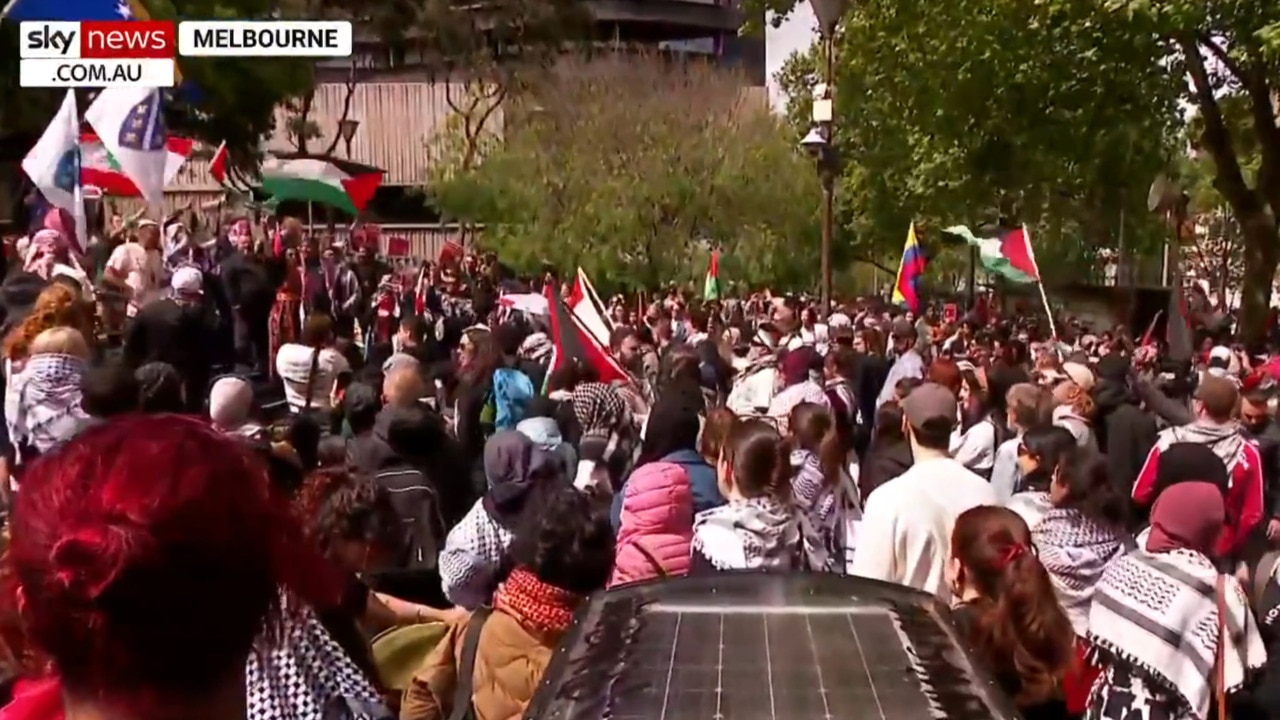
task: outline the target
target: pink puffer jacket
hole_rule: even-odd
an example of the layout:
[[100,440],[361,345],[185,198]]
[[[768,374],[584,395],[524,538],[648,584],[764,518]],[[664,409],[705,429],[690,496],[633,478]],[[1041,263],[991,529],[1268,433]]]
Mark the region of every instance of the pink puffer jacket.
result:
[[615,564],[610,586],[650,579],[662,576],[683,576],[689,571],[693,515],[692,494],[687,473],[679,464],[666,462],[652,462],[637,468],[625,482]]

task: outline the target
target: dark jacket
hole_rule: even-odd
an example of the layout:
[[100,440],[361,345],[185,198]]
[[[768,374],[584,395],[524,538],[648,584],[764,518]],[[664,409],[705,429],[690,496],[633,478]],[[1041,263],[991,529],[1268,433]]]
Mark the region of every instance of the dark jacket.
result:
[[173,366],[183,379],[188,400],[196,404],[202,403],[207,394],[216,350],[217,322],[212,307],[202,304],[188,304],[165,298],[149,304],[141,309],[128,327],[125,342],[125,360],[133,369],[152,362],[163,362]]
[[1134,484],[1149,453],[1156,441],[1157,431],[1156,422],[1152,416],[1138,407],[1138,398],[1127,385],[1113,380],[1101,379],[1094,388],[1092,394],[1097,411],[1095,419],[1095,434],[1099,450],[1105,454],[1112,481],[1123,494],[1130,495]]
[[904,473],[913,463],[913,457],[909,443],[905,439],[888,443],[873,443],[868,452],[867,458],[861,468],[859,480],[859,489],[864,505],[872,492],[886,482]]
[[259,258],[238,252],[234,252],[219,263],[221,270],[219,276],[222,286],[222,291],[231,307],[241,311],[247,315],[264,314],[269,311],[274,300],[277,284],[276,269]]
[[857,398],[860,413],[865,423],[870,424],[876,413],[877,408],[876,403],[890,370],[891,364],[885,357],[877,354],[863,354],[857,361],[851,382],[855,398]]
[[1280,518],[1280,423],[1270,417],[1262,428],[1254,429],[1246,429],[1246,436],[1256,443],[1262,463],[1265,492],[1264,508],[1268,518]]

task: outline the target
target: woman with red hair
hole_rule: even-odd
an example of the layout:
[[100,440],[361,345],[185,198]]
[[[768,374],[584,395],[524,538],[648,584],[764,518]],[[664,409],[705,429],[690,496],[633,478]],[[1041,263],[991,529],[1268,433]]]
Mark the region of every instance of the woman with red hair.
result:
[[951,559],[947,570],[953,596],[959,600],[953,611],[954,622],[994,679],[1012,699],[1025,720],[1058,720],[1068,716],[1061,685],[1074,664],[1074,629],[1058,603],[1050,576],[1037,558],[1028,527],[1019,515],[1003,507],[982,506],[969,509],[956,519],[951,541]]
[[105,717],[135,720],[240,720],[246,717],[246,661],[259,651],[271,651],[307,618],[306,603],[322,607],[335,603],[340,590],[324,562],[304,537],[285,500],[271,489],[266,470],[246,446],[224,437],[198,420],[173,415],[143,415],[120,419],[91,428],[29,466],[11,517],[11,540],[4,570],[7,596],[15,599],[25,635],[25,647],[39,659],[28,671],[39,679],[17,689],[14,701],[0,712],[0,720],[52,720],[56,718]]

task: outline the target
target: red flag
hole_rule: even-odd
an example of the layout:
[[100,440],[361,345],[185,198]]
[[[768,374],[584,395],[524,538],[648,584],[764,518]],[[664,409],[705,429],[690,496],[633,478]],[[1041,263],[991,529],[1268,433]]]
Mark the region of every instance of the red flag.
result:
[[555,351],[548,370],[548,375],[560,368],[571,363],[577,363],[594,369],[599,376],[599,382],[628,381],[627,374],[566,307],[552,283],[543,287],[549,306],[550,332]]
[[212,157],[209,166],[210,175],[220,184],[225,184],[228,158],[228,153],[225,140],[218,147]]
[[1025,226],[1005,232],[1000,237],[1000,253],[1007,259],[1011,266],[1036,282],[1040,282],[1040,274],[1028,233]]

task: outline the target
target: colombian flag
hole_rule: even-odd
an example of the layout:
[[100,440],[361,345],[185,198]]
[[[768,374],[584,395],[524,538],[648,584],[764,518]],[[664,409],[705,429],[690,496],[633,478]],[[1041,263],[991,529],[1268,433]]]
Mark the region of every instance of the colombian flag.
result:
[[905,307],[914,312],[919,312],[919,303],[918,288],[919,282],[925,271],[927,263],[923,249],[917,241],[913,223],[909,228],[908,236],[905,244],[892,295],[892,302]]

